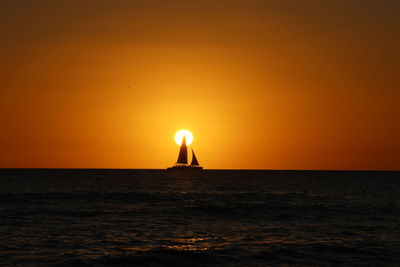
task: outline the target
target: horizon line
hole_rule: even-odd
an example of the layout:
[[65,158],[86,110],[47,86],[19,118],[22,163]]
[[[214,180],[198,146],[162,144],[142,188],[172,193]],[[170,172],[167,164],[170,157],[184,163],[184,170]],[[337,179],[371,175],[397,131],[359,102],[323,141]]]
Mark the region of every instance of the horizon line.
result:
[[[264,171],[332,171],[343,172],[347,171],[360,172],[400,172],[400,169],[342,169],[244,169],[226,169],[222,168],[220,169],[203,169],[206,171]],[[0,170],[166,170],[166,168],[85,168],[63,167],[0,167]]]

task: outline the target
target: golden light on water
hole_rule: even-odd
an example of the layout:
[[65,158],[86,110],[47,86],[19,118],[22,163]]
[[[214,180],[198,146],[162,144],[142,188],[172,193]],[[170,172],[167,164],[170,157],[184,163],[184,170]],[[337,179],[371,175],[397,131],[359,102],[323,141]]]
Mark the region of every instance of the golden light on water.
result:
[[175,135],[175,139],[176,143],[180,146],[182,143],[183,137],[186,136],[186,144],[189,145],[191,144],[193,140],[193,136],[191,132],[187,130],[179,130]]

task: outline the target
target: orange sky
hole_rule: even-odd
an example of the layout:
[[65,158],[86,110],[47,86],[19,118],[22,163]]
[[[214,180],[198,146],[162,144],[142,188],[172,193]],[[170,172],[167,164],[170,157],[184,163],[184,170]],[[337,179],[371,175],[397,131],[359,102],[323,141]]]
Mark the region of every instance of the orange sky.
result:
[[174,141],[174,133],[183,128],[192,131],[195,138],[193,145],[199,160],[206,168],[293,169],[367,169],[400,170],[400,2],[396,0],[356,1],[345,0],[333,1],[314,0],[260,1],[160,1],[4,1],[0,3],[0,167],[135,168],[164,168],[176,162],[178,147]]

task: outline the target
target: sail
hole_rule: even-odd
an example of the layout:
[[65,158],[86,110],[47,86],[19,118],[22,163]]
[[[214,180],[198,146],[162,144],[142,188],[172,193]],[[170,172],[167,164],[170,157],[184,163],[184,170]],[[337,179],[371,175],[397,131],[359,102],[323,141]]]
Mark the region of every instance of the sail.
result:
[[177,163],[182,164],[188,164],[187,155],[186,137],[187,136],[183,136],[182,143],[180,149]]
[[199,164],[196,157],[193,148],[192,151],[192,160],[191,165],[199,166]]

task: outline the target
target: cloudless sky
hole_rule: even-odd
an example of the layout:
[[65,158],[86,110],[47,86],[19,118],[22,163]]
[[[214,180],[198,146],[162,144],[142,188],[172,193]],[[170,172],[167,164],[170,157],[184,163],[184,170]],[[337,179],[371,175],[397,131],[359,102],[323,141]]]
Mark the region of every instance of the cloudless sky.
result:
[[400,0],[315,0],[237,1],[233,0],[165,1],[158,0],[124,1],[87,0],[51,1],[0,0],[0,167],[135,168],[164,168],[174,164],[179,149],[174,140],[175,131],[188,128],[194,135],[193,146],[200,162],[207,168],[303,169],[367,169],[400,170]]

